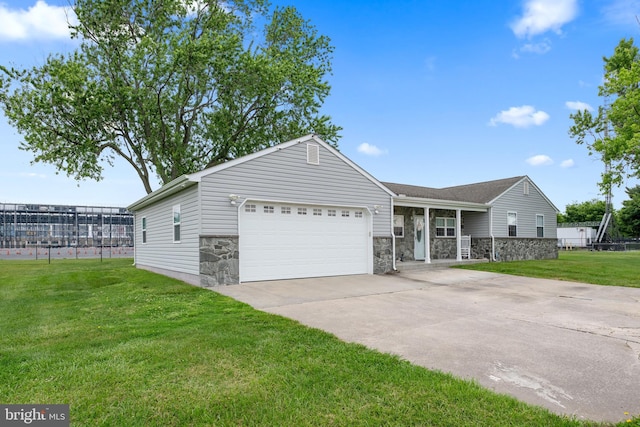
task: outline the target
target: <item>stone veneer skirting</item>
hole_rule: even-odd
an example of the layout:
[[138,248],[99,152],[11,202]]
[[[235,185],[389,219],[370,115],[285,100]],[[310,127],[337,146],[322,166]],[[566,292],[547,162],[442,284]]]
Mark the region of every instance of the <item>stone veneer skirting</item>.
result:
[[[200,241],[200,286],[206,287],[235,284],[239,284],[239,265],[238,236],[201,236]],[[495,261],[533,260],[538,259],[556,259],[558,255],[557,239],[523,238],[495,238]],[[391,271],[393,267],[392,237],[373,237],[374,274],[381,274]],[[456,259],[456,239],[432,239],[432,259]],[[491,238],[472,238],[472,259],[491,259]]]
[[[558,259],[558,254],[557,239],[543,238],[512,238],[495,238],[495,261],[502,261],[531,260],[540,259]],[[491,238],[472,238],[472,258],[480,259],[484,258],[491,259],[491,251],[492,249]]]
[[206,287],[235,284],[239,284],[239,257],[238,244],[239,240],[238,236],[201,236],[199,246],[199,256],[200,286]]
[[391,237],[373,237],[373,243],[374,259],[373,270],[374,274],[383,274],[393,270],[393,243]]
[[[235,284],[239,284],[239,265],[238,236],[201,236],[199,248],[200,286],[207,287]],[[392,237],[373,237],[374,265],[374,274],[382,274],[393,270]]]

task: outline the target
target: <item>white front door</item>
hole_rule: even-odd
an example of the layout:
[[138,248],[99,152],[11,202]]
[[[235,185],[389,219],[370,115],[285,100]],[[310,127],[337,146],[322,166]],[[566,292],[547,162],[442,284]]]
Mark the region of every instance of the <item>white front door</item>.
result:
[[425,260],[425,253],[426,229],[424,221],[424,216],[420,216],[416,215],[414,218],[414,260]]
[[372,273],[373,268],[372,239],[370,235],[371,219],[368,210],[361,208],[334,206],[323,206],[249,201],[239,209],[239,265],[241,282],[267,280]]

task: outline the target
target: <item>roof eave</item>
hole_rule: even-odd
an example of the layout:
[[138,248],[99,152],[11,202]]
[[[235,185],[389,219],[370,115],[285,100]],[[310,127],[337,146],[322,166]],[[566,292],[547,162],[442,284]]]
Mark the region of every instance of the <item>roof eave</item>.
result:
[[198,183],[195,181],[190,179],[189,175],[182,175],[153,192],[148,194],[142,198],[127,207],[127,210],[134,212],[180,191]]
[[490,206],[487,204],[481,203],[435,199],[398,195],[394,197],[394,205],[397,206],[420,207],[426,207],[424,206],[447,209],[458,209],[472,211],[487,212]]

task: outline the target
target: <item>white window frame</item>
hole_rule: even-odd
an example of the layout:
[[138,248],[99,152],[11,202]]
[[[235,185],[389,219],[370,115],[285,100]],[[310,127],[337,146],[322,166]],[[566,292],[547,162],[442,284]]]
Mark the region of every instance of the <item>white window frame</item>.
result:
[[[544,238],[544,215],[542,214],[536,214],[536,237],[539,238]],[[539,222],[540,219],[540,224]]]
[[327,214],[327,216],[332,217],[336,217],[337,215],[337,211],[334,209],[328,209]]
[[[517,212],[513,211],[508,211],[507,214],[507,236],[510,237],[517,237],[517,230],[518,226],[517,217]],[[514,229],[514,233],[512,236],[511,231],[511,226],[515,227]],[[511,223],[510,218],[514,218],[513,223]]]
[[393,218],[393,232],[395,237],[400,238],[404,238],[404,215],[394,215]]
[[[456,238],[456,218],[450,217],[436,217],[435,227],[436,231],[436,238]],[[439,226],[437,222],[442,221],[443,225]]]
[[285,206],[281,207],[281,214],[288,215],[292,214],[291,213],[291,207],[283,207]]
[[313,216],[322,216],[322,209],[320,208],[313,208]]
[[146,244],[147,242],[147,219],[146,217],[142,217],[141,220],[141,228],[142,240],[142,244]]
[[256,205],[254,204],[246,204],[244,209],[246,213],[256,213]]
[[172,211],[172,215],[173,243],[180,243],[181,239],[181,208],[180,204],[178,204],[173,206]]

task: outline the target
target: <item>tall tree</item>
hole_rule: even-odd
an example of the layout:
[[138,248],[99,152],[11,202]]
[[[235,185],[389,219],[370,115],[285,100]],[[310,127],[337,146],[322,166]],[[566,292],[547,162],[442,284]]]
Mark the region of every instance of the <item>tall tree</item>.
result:
[[572,223],[582,222],[599,221],[602,219],[606,209],[605,201],[594,199],[580,203],[575,202],[566,206],[564,214],[560,214],[559,219],[558,217],[559,222]]
[[622,207],[619,211],[618,220],[620,229],[624,235],[635,237],[640,237],[640,186],[636,186],[625,190],[630,199],[622,202]]
[[[124,158],[137,172],[147,192],[151,192],[155,174],[163,184],[178,177],[308,133],[316,134],[336,146],[340,129],[319,111],[331,88],[325,78],[331,71],[332,47],[328,38],[322,35],[292,7],[276,8],[270,15],[268,2],[259,0],[77,0],[74,8],[79,24],[72,27],[72,36],[80,41],[78,49],[68,55],[52,54],[42,66],[19,70],[0,66],[0,102],[10,123],[25,137],[20,148],[33,152],[35,161],[50,163],[77,179],[101,179],[104,166],[118,157]],[[256,29],[257,23],[264,24],[262,32]]]
[[611,57],[604,57],[604,82],[599,88],[599,95],[605,98],[604,105],[599,107],[596,115],[586,110],[570,115],[575,124],[570,128],[569,133],[580,144],[586,144],[590,154],[599,154],[608,167],[602,175],[601,188],[606,191],[613,185],[621,185],[628,177],[640,177],[640,54],[632,39],[622,39]]

